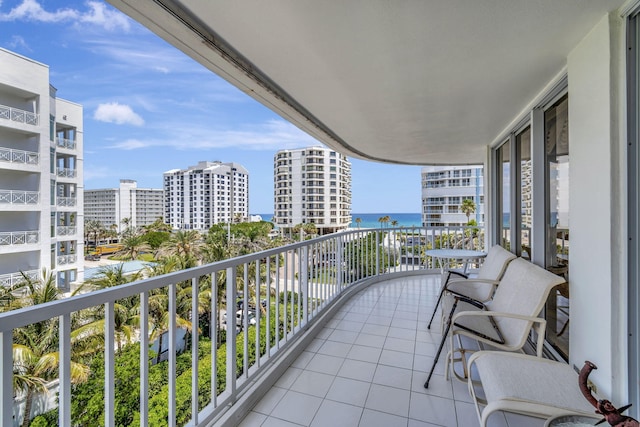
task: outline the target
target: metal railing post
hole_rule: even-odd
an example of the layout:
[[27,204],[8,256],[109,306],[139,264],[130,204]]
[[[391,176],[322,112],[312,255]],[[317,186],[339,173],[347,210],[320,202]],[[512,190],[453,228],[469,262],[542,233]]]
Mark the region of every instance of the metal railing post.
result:
[[226,389],[234,397],[236,389],[236,370],[237,366],[236,359],[236,319],[235,312],[236,290],[235,267],[230,267],[226,269],[226,299],[227,303],[226,312],[227,316],[226,323],[226,344],[227,348],[226,355]]
[[375,248],[376,252],[375,267],[375,272],[377,275],[380,271],[380,249],[381,251],[380,244],[380,232],[376,230],[375,235]]
[[309,282],[308,278],[309,274],[308,268],[309,262],[308,258],[309,250],[309,246],[305,246],[301,248],[300,256],[299,281],[299,302],[302,297],[302,323],[300,327],[308,323],[308,299],[309,295],[308,288]]
[[13,336],[12,331],[8,331],[0,332],[0,383],[0,422],[2,426],[13,426]]
[[59,400],[59,426],[71,426],[71,314],[67,313],[59,317]]

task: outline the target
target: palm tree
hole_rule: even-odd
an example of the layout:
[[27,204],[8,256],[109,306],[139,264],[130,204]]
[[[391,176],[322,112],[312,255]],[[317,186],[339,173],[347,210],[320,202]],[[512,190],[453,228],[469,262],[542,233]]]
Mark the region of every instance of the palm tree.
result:
[[103,227],[100,221],[94,220],[86,220],[84,224],[85,241],[87,242],[91,241],[91,237],[93,234],[93,240],[94,245],[97,245],[98,234],[102,231]]
[[461,207],[461,211],[467,216],[467,224],[469,223],[470,219],[470,215],[474,213],[476,209],[476,205],[472,199],[467,198],[462,201]]
[[313,223],[305,223],[302,227],[304,231],[307,235],[312,236],[316,235],[318,232],[317,226]]
[[383,227],[383,225],[385,221],[385,217],[383,216],[381,217],[379,217],[378,221],[379,221],[381,225],[380,226],[382,229]]
[[151,250],[151,246],[147,243],[143,235],[130,234],[123,238],[121,242],[124,246],[124,248],[121,253],[125,254],[127,258],[135,260],[141,252],[147,252]]
[[397,220],[392,220],[391,222],[391,226],[393,227],[397,227],[399,223],[398,222]]
[[160,232],[169,232],[171,231],[171,227],[170,225],[165,223],[161,217],[159,217],[152,223],[142,227],[147,232],[151,232],[155,231]]
[[193,267],[197,265],[202,259],[204,244],[203,240],[199,232],[195,230],[178,230],[177,232],[173,233],[169,239],[160,246],[158,253],[161,256],[176,256],[182,258],[184,262],[185,268]]
[[[34,394],[39,391],[46,392],[46,384],[55,378],[59,364],[58,339],[58,318],[42,321],[14,330],[13,359],[14,389],[25,394],[25,409],[22,427],[28,426]],[[34,305],[46,303],[60,299],[61,295],[56,285],[55,276],[49,271],[43,269],[40,276],[34,279],[22,273],[24,279],[16,286],[15,293],[19,301],[17,305],[24,307]],[[71,381],[76,384],[87,380],[89,373],[89,367],[71,360]]]
[[359,217],[358,216],[355,220],[355,221],[357,225],[358,229],[360,229],[360,225],[362,221],[363,220]]

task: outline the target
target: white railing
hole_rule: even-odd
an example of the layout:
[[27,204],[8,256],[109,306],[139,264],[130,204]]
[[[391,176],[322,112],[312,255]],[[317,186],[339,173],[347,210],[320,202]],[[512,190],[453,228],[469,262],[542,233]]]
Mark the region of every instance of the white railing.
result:
[[76,174],[76,170],[75,169],[65,168],[57,168],[57,175],[58,177],[75,178]]
[[[137,301],[140,365],[137,376],[126,378],[140,383],[139,414],[134,414],[142,426],[149,426],[150,396],[149,373],[151,366],[149,321],[157,308],[157,296],[163,295],[168,308],[163,318],[168,319],[167,334],[158,359],[166,361],[167,398],[161,404],[168,414],[168,424],[175,427],[177,419],[191,418],[187,424],[194,427],[207,425],[230,409],[244,411],[244,405],[232,405],[255,390],[280,361],[289,362],[290,352],[302,351],[295,344],[308,342],[307,330],[322,326],[321,317],[339,308],[337,304],[370,283],[367,279],[383,278],[392,274],[417,274],[434,271],[432,260],[424,258],[424,250],[434,247],[462,247],[481,250],[483,246],[480,229],[445,229],[397,228],[353,230],[329,235],[269,250],[79,295],[40,306],[34,306],[0,314],[0,377],[3,385],[0,389],[0,425],[11,425],[13,414],[20,414],[14,403],[12,349],[14,330],[33,324],[57,318],[59,350],[59,425],[78,425],[72,418],[71,391],[72,328],[78,324],[74,315],[81,310],[101,308],[105,314],[104,342],[116,343],[115,318],[116,302],[126,299]],[[115,408],[116,379],[115,370],[118,354],[113,344],[104,348],[104,426],[114,426],[117,422]],[[177,376],[177,353],[184,343],[178,340],[178,316],[192,325],[188,348],[191,359],[191,374]],[[230,312],[235,313],[239,290],[245,298],[238,315],[226,315],[226,322],[220,322],[226,301]],[[214,337],[210,352],[198,353],[205,336]],[[201,321],[201,309],[209,312],[209,325],[205,328]],[[178,401],[178,390],[190,390],[190,399]],[[209,293],[211,299],[202,305],[202,293]],[[226,328],[226,341],[218,332]],[[103,420],[92,420],[97,424]]]
[[39,192],[35,191],[28,191],[6,190],[0,190],[0,204],[16,204],[31,205],[35,205],[39,203]]
[[37,152],[33,152],[0,147],[0,161],[15,163],[37,165],[39,162],[39,155]]
[[21,123],[32,125],[38,125],[39,120],[39,116],[38,114],[15,108],[2,105],[0,105],[0,119],[4,119]]
[[77,226],[60,226],[56,227],[56,235],[59,236],[64,236],[75,235],[77,232]]
[[75,197],[58,197],[57,196],[56,201],[57,206],[62,207],[75,207],[77,202],[77,198]]
[[75,149],[76,147],[76,142],[73,140],[60,137],[56,137],[56,142],[57,146],[62,147],[60,148]]
[[[15,285],[23,281],[24,279],[23,275],[19,272],[15,273],[4,274],[0,275],[0,287],[10,287]],[[23,273],[29,278],[36,280],[39,274],[38,270],[28,270]]]
[[76,262],[77,260],[77,255],[75,254],[70,254],[68,255],[61,255],[57,256],[57,265],[61,266],[62,265],[72,264]]
[[9,245],[35,244],[39,242],[39,231],[15,231],[13,232],[0,232],[0,246]]

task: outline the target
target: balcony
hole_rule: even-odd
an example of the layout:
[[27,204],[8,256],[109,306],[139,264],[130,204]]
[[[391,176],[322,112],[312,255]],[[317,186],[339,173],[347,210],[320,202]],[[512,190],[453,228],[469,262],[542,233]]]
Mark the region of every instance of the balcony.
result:
[[13,232],[0,232],[0,246],[15,245],[37,244],[39,241],[39,231],[15,231]]
[[76,176],[76,171],[75,169],[65,168],[57,168],[56,173],[57,176],[63,178],[75,178]]
[[77,232],[77,226],[73,225],[75,226],[60,226],[56,227],[56,235],[59,236],[68,236],[75,235]]
[[56,144],[58,147],[73,150],[76,148],[76,142],[73,140],[60,137],[56,137]]
[[38,114],[15,108],[3,105],[0,105],[0,119],[9,120],[14,122],[37,126],[39,121],[39,116]]
[[39,192],[35,191],[4,190],[0,190],[0,204],[29,205],[35,205],[39,204]]
[[[5,274],[0,275],[0,287],[7,288],[15,285],[19,283],[24,280],[23,275],[19,272],[15,273]],[[38,278],[39,270],[29,270],[22,272],[28,277],[34,279]]]
[[56,205],[60,207],[75,207],[77,202],[77,198],[75,197],[57,197],[56,200]]
[[77,260],[77,255],[75,254],[71,254],[67,255],[61,255],[57,256],[56,261],[57,259],[57,265],[60,266],[71,264],[75,263]]
[[0,162],[6,162],[18,164],[37,165],[39,164],[39,154],[36,152],[12,149],[3,147],[0,147]]
[[[72,297],[42,306],[36,306],[0,314],[0,342],[5,349],[10,348],[14,329],[59,317],[61,324],[59,329],[60,357],[59,400],[60,425],[72,425],[70,411],[72,396],[70,384],[71,328],[67,326],[73,313],[90,308],[104,307],[106,314],[105,341],[114,342],[114,300],[140,297],[140,369],[134,381],[140,381],[140,420],[148,420],[149,397],[149,299],[151,293],[166,292],[169,313],[177,313],[178,306],[187,303],[191,324],[198,324],[198,289],[203,286],[211,287],[210,277],[226,291],[219,302],[216,291],[208,307],[220,307],[221,301],[236,301],[238,293],[258,295],[268,309],[255,311],[256,326],[249,325],[248,304],[243,307],[245,320],[236,325],[236,319],[230,315],[226,323],[211,318],[210,333],[225,325],[228,339],[222,345],[226,354],[222,383],[213,394],[188,385],[176,373],[178,324],[175,315],[169,316],[167,363],[168,398],[166,403],[170,424],[189,407],[177,406],[177,389],[190,388],[193,402],[205,402],[191,410],[189,425],[196,426],[235,420],[273,417],[272,423],[287,417],[316,417],[320,424],[333,411],[344,415],[341,426],[355,415],[363,421],[375,416],[390,420],[397,416],[419,420],[427,416],[427,408],[434,408],[438,423],[465,426],[475,417],[471,405],[465,402],[464,386],[437,378],[428,392],[421,388],[437,338],[423,328],[433,306],[440,279],[431,259],[422,259],[422,265],[399,264],[403,253],[419,253],[418,241],[436,245],[443,230],[401,229],[359,230],[326,236],[287,246]],[[105,350],[105,425],[114,425],[115,394],[118,387],[115,375],[116,348],[108,345]],[[191,337],[190,346],[195,376],[208,356],[219,357],[214,346],[210,354],[197,354],[203,331]],[[13,391],[0,391],[4,426],[10,424],[15,409]],[[461,228],[454,233],[459,237],[446,240],[458,246],[481,249],[483,239],[472,238]],[[13,363],[5,357],[0,360],[0,373],[6,382],[13,374]],[[202,369],[199,383],[217,384],[210,371]],[[75,255],[57,256],[59,266],[75,261]],[[185,300],[180,292],[187,283],[194,285]],[[258,359],[248,357],[260,348]],[[316,408],[301,415],[301,408]],[[271,272],[261,275],[249,271]]]

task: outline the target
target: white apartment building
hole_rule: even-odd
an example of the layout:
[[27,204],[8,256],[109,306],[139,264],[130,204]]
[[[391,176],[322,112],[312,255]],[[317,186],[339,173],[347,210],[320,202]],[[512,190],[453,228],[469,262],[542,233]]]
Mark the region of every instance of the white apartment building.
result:
[[0,152],[0,286],[9,286],[22,280],[21,271],[35,278],[43,267],[53,272],[61,289],[69,289],[72,283],[83,281],[84,272],[83,245],[83,106],[56,97],[56,88],[50,84],[48,66],[0,48]]
[[243,221],[249,220],[249,172],[242,166],[234,162],[224,163],[217,161],[201,161],[196,166],[191,166],[186,169],[174,169],[164,173],[164,216],[165,222],[175,229],[183,229],[206,230],[215,224]]
[[467,224],[467,215],[460,209],[464,199],[472,199],[476,206],[475,213],[468,218],[476,221],[478,225],[484,225],[483,166],[428,166],[422,168],[422,226],[459,226]]
[[296,224],[314,223],[320,235],[348,228],[351,222],[351,164],[344,155],[330,149],[318,146],[299,149],[278,151],[274,157],[274,212],[275,224],[283,230],[292,229]]
[[158,219],[164,217],[164,189],[138,188],[136,180],[121,179],[118,188],[85,190],[84,197],[84,205],[85,219],[98,221],[106,228],[116,226],[119,233],[127,226],[122,222],[127,218],[131,227],[139,227],[151,224]]

